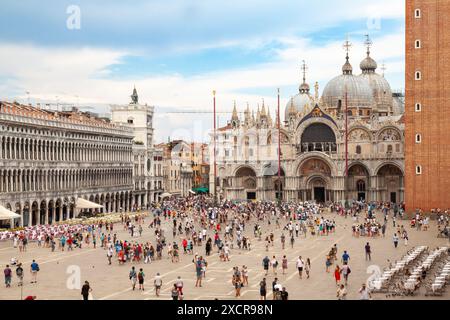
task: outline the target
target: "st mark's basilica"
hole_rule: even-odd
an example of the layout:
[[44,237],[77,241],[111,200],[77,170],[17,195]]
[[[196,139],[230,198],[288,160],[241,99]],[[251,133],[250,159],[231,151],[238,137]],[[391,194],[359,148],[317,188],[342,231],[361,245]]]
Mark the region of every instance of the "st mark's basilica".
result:
[[[278,118],[273,119],[263,102],[254,114],[248,105],[241,118],[235,104],[231,120],[226,126],[216,130],[217,192],[222,199],[240,200],[244,199],[273,200],[277,199],[306,201],[313,200],[324,203],[331,201],[356,200],[402,202],[404,198],[404,103],[402,94],[393,92],[386,78],[377,72],[378,64],[370,55],[371,41],[367,38],[367,53],[359,66],[361,71],[357,72],[350,62],[348,41],[346,42],[347,52],[341,73],[327,83],[320,98],[318,83],[314,83],[314,94],[306,80],[306,66],[303,65],[303,80],[296,95],[290,98],[284,110],[284,118],[278,131]],[[280,143],[280,174],[278,174],[278,139]],[[211,169],[210,190],[214,190],[214,177]],[[214,135],[212,135],[211,150],[212,155]],[[349,174],[346,179],[346,166]],[[211,156],[211,168],[214,164]]]

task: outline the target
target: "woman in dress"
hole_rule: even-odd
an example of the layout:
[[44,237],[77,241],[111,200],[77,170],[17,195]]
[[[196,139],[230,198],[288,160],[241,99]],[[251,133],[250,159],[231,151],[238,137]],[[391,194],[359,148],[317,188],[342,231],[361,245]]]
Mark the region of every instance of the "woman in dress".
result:
[[339,286],[341,277],[341,271],[338,265],[337,264],[334,272],[334,276],[335,280],[337,286]]

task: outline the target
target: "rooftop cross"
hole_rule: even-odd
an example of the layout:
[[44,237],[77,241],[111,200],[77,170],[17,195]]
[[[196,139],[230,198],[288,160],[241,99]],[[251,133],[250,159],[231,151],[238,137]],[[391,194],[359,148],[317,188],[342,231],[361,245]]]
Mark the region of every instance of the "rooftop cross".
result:
[[366,45],[367,49],[367,54],[369,57],[370,53],[370,49],[373,43],[370,38],[369,35],[370,34],[367,34],[365,35],[366,39],[364,43]]
[[305,60],[302,60],[302,64],[301,68],[303,75],[303,83],[306,83],[306,73],[308,69],[308,68],[306,64]]
[[346,40],[347,41],[345,41],[343,46],[346,52],[346,58],[348,62],[349,59],[349,53],[351,46],[352,48],[352,43],[349,41],[348,36],[347,34]]
[[382,73],[383,77],[384,76],[386,69],[387,69],[385,63],[383,62],[381,67]]

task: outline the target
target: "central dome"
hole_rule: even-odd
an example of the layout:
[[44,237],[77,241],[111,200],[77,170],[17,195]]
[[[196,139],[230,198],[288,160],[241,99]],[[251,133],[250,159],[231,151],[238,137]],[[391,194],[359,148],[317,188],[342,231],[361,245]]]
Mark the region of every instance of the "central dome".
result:
[[344,65],[343,70],[343,74],[336,77],[329,81],[325,87],[322,96],[322,100],[326,108],[345,108],[345,97],[347,92],[347,97],[348,107],[370,107],[374,104],[374,100],[372,90],[367,79],[353,75],[352,72],[352,68],[347,57],[347,61]]
[[299,113],[304,114],[304,113],[312,108],[314,104],[314,99],[309,94],[309,93],[304,92],[306,93],[300,93],[291,98],[286,105],[285,110],[285,120],[289,119],[289,114],[291,110],[293,110],[297,113]]

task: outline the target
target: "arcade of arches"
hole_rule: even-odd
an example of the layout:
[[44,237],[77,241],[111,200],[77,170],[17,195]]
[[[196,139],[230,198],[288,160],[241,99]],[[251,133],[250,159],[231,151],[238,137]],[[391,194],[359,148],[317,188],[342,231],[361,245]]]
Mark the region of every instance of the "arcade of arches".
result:
[[349,165],[347,182],[344,176],[333,176],[329,163],[322,158],[312,157],[305,160],[299,164],[296,176],[292,177],[286,176],[284,169],[280,171],[280,180],[278,176],[278,169],[273,167],[265,168],[262,175],[258,176],[253,168],[246,166],[240,167],[232,177],[223,180],[223,184],[226,188],[229,197],[233,199],[249,200],[260,199],[273,201],[280,198],[284,200],[315,201],[325,203],[346,198],[345,183],[347,183],[347,198],[350,200],[383,201],[399,202],[403,201],[403,174],[400,168],[390,162],[380,166],[373,176],[365,164],[356,162]]
[[[63,197],[65,198],[47,199],[40,201],[36,200],[26,201],[18,201],[14,203],[7,202],[4,207],[22,216],[22,219],[16,220],[16,226],[29,226],[43,224],[50,224],[74,218],[78,215],[75,206],[76,201],[75,197]],[[81,197],[85,199],[99,204],[105,207],[101,209],[89,209],[90,212],[94,211],[98,213],[105,213],[118,212],[122,209],[124,211],[130,211],[133,206],[133,198],[131,192],[127,192],[105,193],[97,194],[88,196],[86,195]]]

